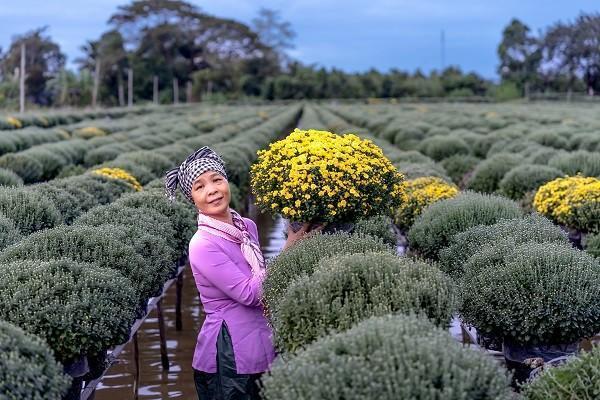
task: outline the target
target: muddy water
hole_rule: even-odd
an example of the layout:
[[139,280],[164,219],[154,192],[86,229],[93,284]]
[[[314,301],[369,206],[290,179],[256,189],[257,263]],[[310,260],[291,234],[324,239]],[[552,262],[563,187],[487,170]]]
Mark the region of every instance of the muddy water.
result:
[[[169,288],[162,303],[162,310],[165,321],[169,366],[169,371],[163,371],[161,363],[158,320],[156,310],[151,313],[138,332],[139,364],[139,377],[136,377],[133,342],[129,343],[120,355],[117,363],[111,367],[98,387],[94,400],[128,400],[197,399],[192,374],[191,364],[197,335],[204,319],[192,274],[188,267],[183,274],[182,309],[183,330],[179,331],[175,329],[175,284]],[[257,215],[250,215],[257,223],[261,243],[265,257],[270,258],[279,253],[284,244],[283,235],[285,224],[281,218],[275,219],[268,215]]]

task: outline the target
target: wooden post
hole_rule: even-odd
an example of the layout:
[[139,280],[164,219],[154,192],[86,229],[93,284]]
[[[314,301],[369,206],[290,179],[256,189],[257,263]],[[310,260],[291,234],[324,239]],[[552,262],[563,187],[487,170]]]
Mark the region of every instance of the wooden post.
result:
[[173,78],[173,104],[178,104],[179,102],[179,91],[178,80],[177,78]]
[[191,81],[187,81],[186,88],[186,101],[187,103],[191,103],[192,101],[192,83]]
[[123,81],[122,72],[119,68],[118,75],[118,100],[120,108],[125,106],[125,101],[124,88]]
[[133,336],[133,348],[135,369],[134,382],[134,395],[136,399],[138,398],[139,386],[140,370],[139,353],[138,336],[138,332],[136,331]]
[[162,299],[157,302],[156,308],[157,307],[158,322],[159,326],[160,346],[161,360],[162,366],[164,371],[169,371],[169,362],[168,358],[166,342],[165,329],[164,318],[162,312]]
[[128,68],[128,107],[132,107],[133,105],[133,70],[130,66],[130,68]]
[[95,64],[94,80],[92,96],[92,107],[96,109],[98,99],[99,85],[100,77],[101,63],[100,59],[96,59]]
[[20,91],[20,113],[25,113],[25,88],[26,68],[25,70],[26,64],[26,50],[25,43],[22,43],[21,48],[21,59],[19,75]]
[[182,316],[181,312],[182,294],[183,281],[183,277],[184,271],[177,276],[176,285],[176,331],[182,331]]
[[159,103],[159,83],[158,76],[155,75],[153,78],[153,103],[156,105],[160,104]]

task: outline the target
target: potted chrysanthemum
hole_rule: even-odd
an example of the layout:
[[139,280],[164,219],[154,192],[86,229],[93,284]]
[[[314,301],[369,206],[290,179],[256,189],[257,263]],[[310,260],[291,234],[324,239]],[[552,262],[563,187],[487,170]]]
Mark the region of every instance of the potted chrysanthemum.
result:
[[587,234],[600,232],[600,179],[593,177],[586,177],[578,175],[558,178],[543,185],[536,192],[533,203],[535,210],[564,227],[569,233],[570,240],[580,249],[583,237]]
[[381,149],[369,140],[360,138],[353,134],[340,135],[325,131],[296,129],[284,139],[271,144],[268,149],[258,152],[258,160],[251,168],[251,183],[257,206],[264,211],[281,214],[285,218],[295,222],[335,225],[349,223],[378,214],[390,214],[401,202],[401,184],[404,178],[384,155]]

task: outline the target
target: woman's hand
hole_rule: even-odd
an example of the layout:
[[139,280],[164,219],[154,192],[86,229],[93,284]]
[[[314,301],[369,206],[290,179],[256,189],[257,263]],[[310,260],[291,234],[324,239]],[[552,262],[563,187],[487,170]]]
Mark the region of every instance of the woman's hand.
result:
[[309,223],[304,223],[300,229],[296,232],[294,232],[291,226],[288,226],[287,235],[287,239],[283,248],[284,250],[291,246],[298,241],[310,233],[319,232],[326,226],[322,224],[320,225]]

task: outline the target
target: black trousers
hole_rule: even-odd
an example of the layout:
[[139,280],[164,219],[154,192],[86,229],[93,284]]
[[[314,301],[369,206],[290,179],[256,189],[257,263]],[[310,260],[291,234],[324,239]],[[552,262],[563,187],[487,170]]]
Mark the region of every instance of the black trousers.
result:
[[223,321],[217,340],[217,373],[208,373],[200,371],[194,369],[194,380],[199,400],[260,400],[260,378],[262,374],[237,374],[236,366],[232,342],[228,329]]

